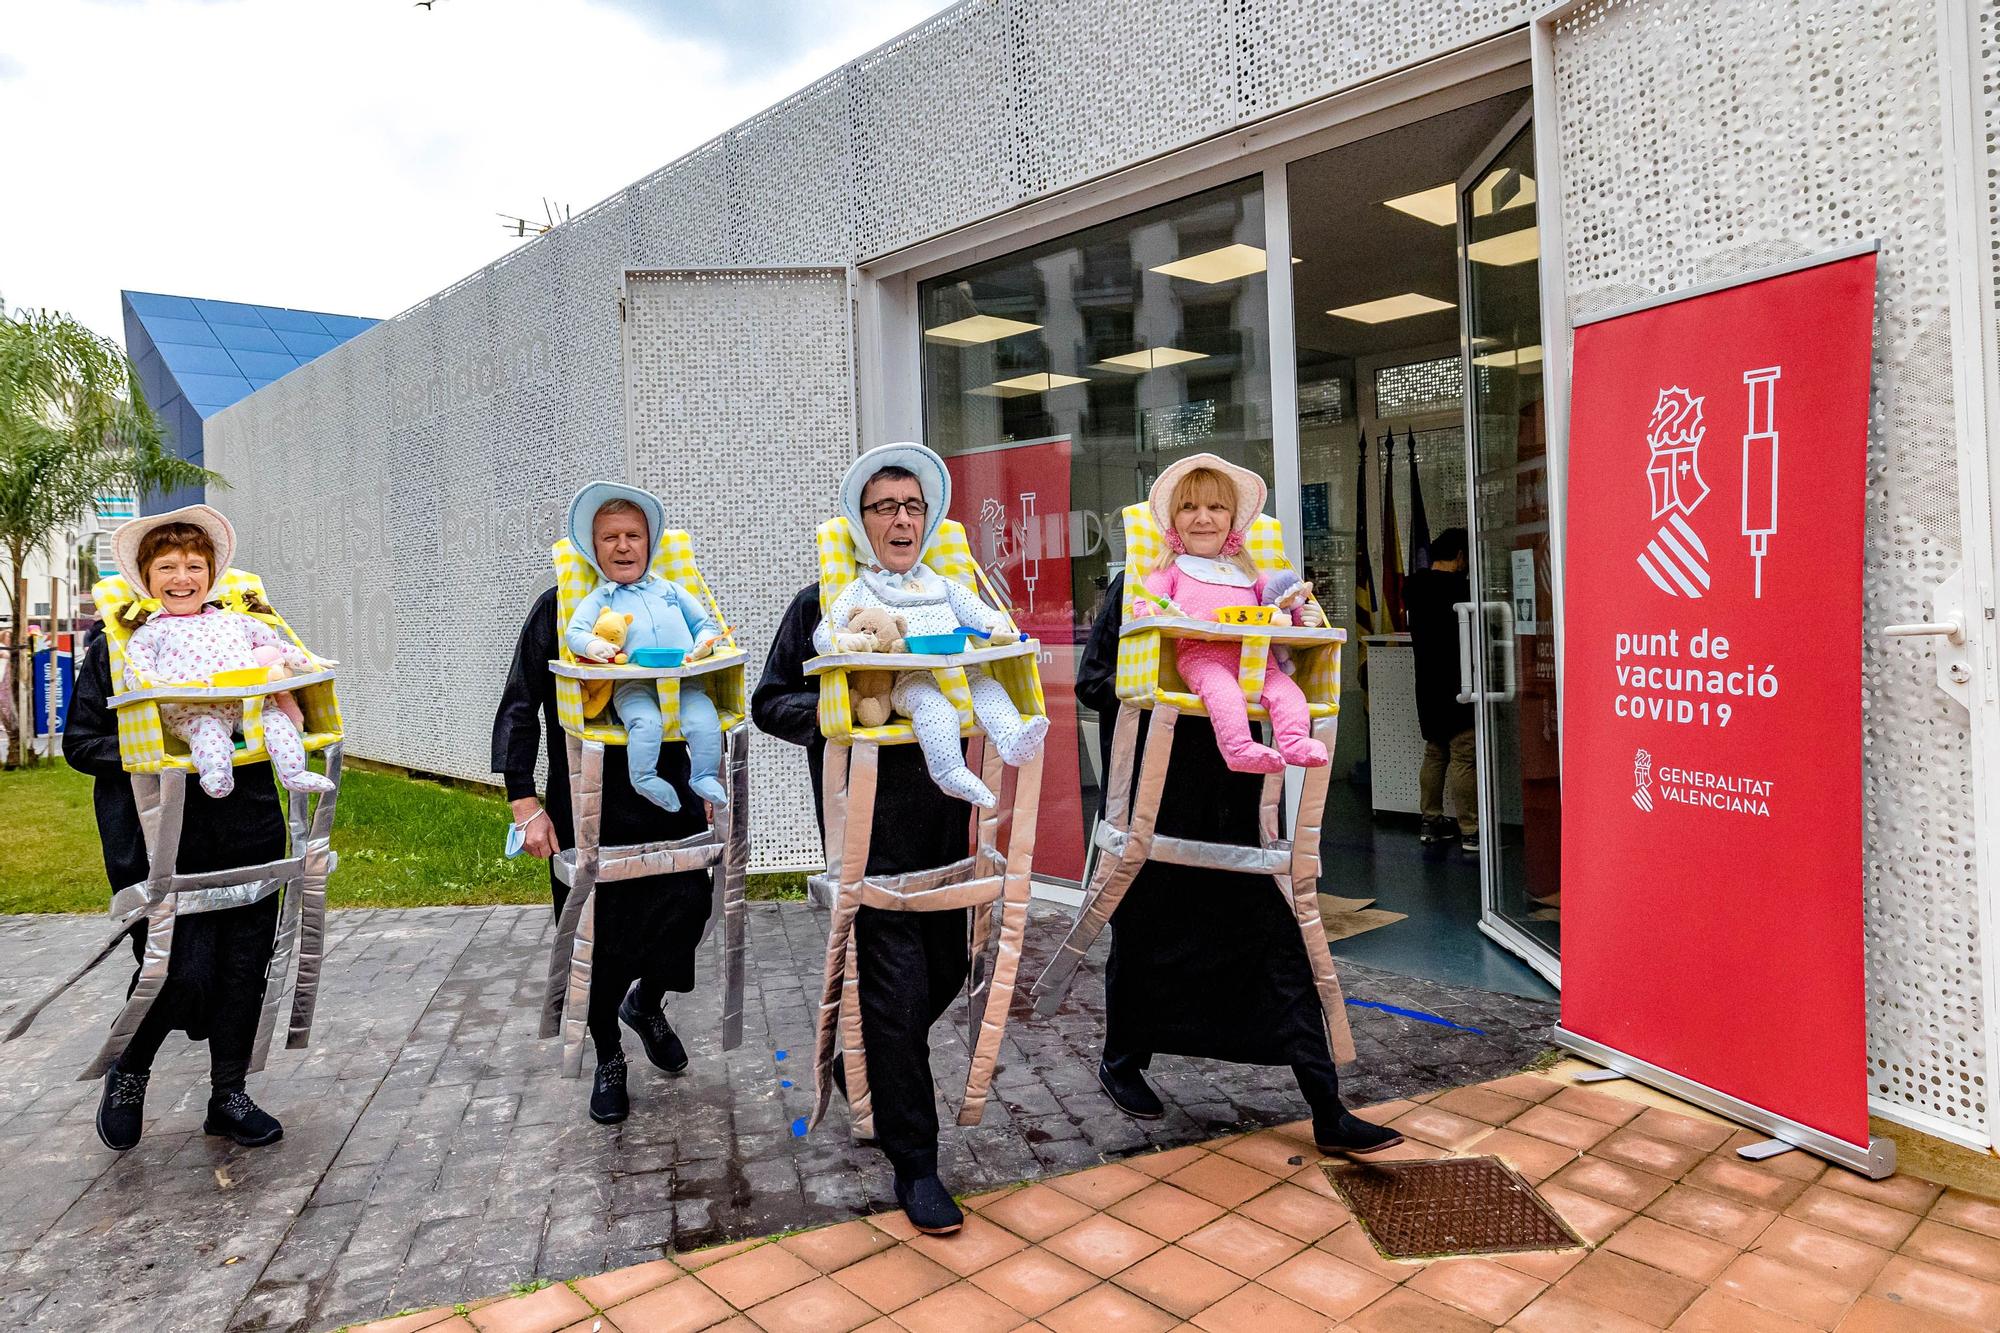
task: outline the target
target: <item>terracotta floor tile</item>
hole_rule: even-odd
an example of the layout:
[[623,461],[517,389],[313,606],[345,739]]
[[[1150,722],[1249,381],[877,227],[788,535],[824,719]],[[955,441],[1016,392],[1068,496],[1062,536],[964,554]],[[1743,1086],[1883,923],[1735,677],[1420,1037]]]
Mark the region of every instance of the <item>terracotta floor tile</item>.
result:
[[1322,1333],[1328,1322],[1323,1316],[1256,1282],[1248,1282],[1192,1318],[1194,1326],[1211,1333]]
[[1591,1150],[1593,1154],[1671,1180],[1678,1180],[1706,1160],[1706,1153],[1699,1148],[1644,1134],[1635,1120],[1633,1125],[1602,1140]]
[[1592,1304],[1566,1292],[1559,1285],[1549,1290],[1514,1317],[1507,1328],[1525,1333],[1657,1333],[1658,1326],[1646,1323],[1623,1313]]
[[1646,1108],[1642,1103],[1582,1087],[1565,1087],[1545,1102],[1546,1106],[1594,1119],[1613,1126],[1624,1126],[1639,1116]]
[[538,1291],[497,1301],[471,1312],[469,1321],[482,1333],[553,1333],[590,1315],[592,1307],[565,1285],[555,1284]]
[[1038,1316],[1094,1285],[1095,1277],[1039,1247],[1032,1247],[991,1265],[970,1278],[974,1285],[1028,1317]]
[[1331,1319],[1342,1319],[1363,1308],[1391,1290],[1395,1284],[1321,1250],[1309,1248],[1260,1276],[1259,1283]]
[[822,1273],[830,1273],[886,1248],[895,1243],[878,1229],[861,1220],[856,1220],[795,1234],[778,1241],[780,1245]]
[[1590,1251],[1582,1247],[1561,1250],[1531,1251],[1486,1256],[1496,1263],[1547,1283],[1552,1283],[1575,1267]]
[[1483,1089],[1534,1103],[1542,1103],[1563,1089],[1563,1085],[1553,1080],[1532,1074],[1516,1074],[1478,1085]]
[[1569,1113],[1544,1104],[1532,1107],[1510,1122],[1508,1128],[1516,1132],[1526,1134],[1581,1151],[1588,1149],[1613,1132],[1613,1127],[1602,1121]]
[[1899,1246],[1915,1228],[1919,1220],[1916,1214],[1816,1184],[1811,1186],[1785,1211],[1785,1215],[1892,1250]]
[[1648,1216],[1739,1249],[1747,1248],[1777,1217],[1776,1211],[1754,1207],[1686,1185],[1676,1185],[1644,1211]]
[[1179,1322],[1175,1316],[1143,1300],[1119,1286],[1104,1282],[1077,1296],[1044,1316],[1041,1321],[1053,1333],[1164,1333]]
[[[1369,1154],[1365,1160],[1372,1162],[1445,1159],[1454,1155],[1451,1150],[1413,1136],[1407,1136],[1403,1142],[1392,1147]],[[1334,1156],[1327,1160],[1336,1164],[1350,1160],[1342,1156]]]
[[1634,1215],[1632,1211],[1553,1184],[1546,1184],[1538,1188],[1542,1198],[1561,1215],[1582,1238],[1593,1245],[1599,1244]]
[[862,1219],[896,1241],[906,1241],[920,1234],[901,1209],[897,1208],[869,1215]]
[[875,1319],[878,1311],[829,1277],[820,1277],[752,1308],[748,1313],[755,1325],[769,1333],[847,1333]]
[[1790,1206],[1809,1186],[1810,1182],[1768,1170],[1765,1164],[1753,1164],[1731,1156],[1710,1156],[1683,1177],[1685,1183],[1758,1207],[1781,1211]]
[[1419,1100],[1407,1099],[1397,1099],[1355,1109],[1356,1114],[1374,1123],[1387,1123],[1423,1103]]
[[1387,1259],[1380,1254],[1359,1223],[1355,1222],[1339,1228],[1316,1243],[1315,1247],[1392,1283],[1399,1284],[1421,1270],[1418,1264]]
[[1273,1128],[1239,1138],[1219,1150],[1219,1154],[1255,1167],[1278,1179],[1283,1179],[1301,1166],[1317,1159],[1319,1155],[1311,1139],[1309,1130],[1302,1136],[1281,1128]]
[[1151,1177],[1122,1163],[1110,1163],[1069,1175],[1052,1178],[1046,1183],[1052,1188],[1095,1209],[1103,1209],[1151,1184]]
[[691,1281],[679,1281],[647,1292],[606,1310],[613,1323],[629,1333],[689,1333],[720,1323],[734,1313],[724,1300],[703,1284]]
[[1021,1316],[1001,1301],[967,1282],[959,1282],[924,1297],[894,1313],[894,1320],[912,1333],[1000,1333],[1017,1328],[1023,1321]]
[[1870,1293],[1908,1307],[1921,1308],[1983,1328],[2000,1329],[2000,1285],[1981,1281],[1952,1270],[1900,1255],[1891,1259],[1869,1289]]
[[454,1316],[437,1323],[426,1326],[424,1333],[477,1333],[467,1318]]
[[685,1270],[692,1271],[710,1265],[762,1246],[766,1238],[754,1237],[741,1241],[722,1244],[675,1255],[675,1259]]
[[[2000,1201],[1969,1194],[1954,1189],[1945,1191],[1928,1213],[1930,1220],[2000,1239]],[[1901,1181],[1929,1185],[1912,1177],[1898,1176],[1884,1182],[1861,1182],[1885,1185]],[[1858,1180],[1863,1179],[1846,1172],[1829,1172],[1825,1183],[1836,1184],[1835,1176]]]
[[1734,1126],[1648,1106],[1627,1127],[1648,1137],[1695,1148],[1705,1153],[1717,1150],[1734,1132]]
[[[1867,1200],[1921,1215],[1931,1211],[1944,1192],[1943,1187],[1919,1177],[1908,1175],[1895,1175],[1882,1180],[1873,1180],[1846,1169],[1829,1169],[1817,1181],[1820,1186]],[[1996,1225],[2000,1225],[2000,1208],[1985,1200],[1975,1200],[1993,1209],[1996,1215]]]
[[1304,1248],[1305,1242],[1284,1234],[1237,1214],[1228,1214],[1185,1237],[1180,1243],[1182,1248],[1206,1258],[1247,1278],[1254,1278]]
[[1337,1202],[1339,1198],[1326,1175],[1325,1168],[1328,1163],[1323,1161],[1315,1161],[1291,1175],[1287,1182],[1296,1186]]
[[1955,1269],[1972,1277],[1987,1281],[2000,1281],[2000,1240],[1927,1219],[1919,1225],[1902,1247],[1903,1252],[1915,1258]]
[[1534,1103],[1477,1085],[1447,1090],[1427,1104],[1432,1107],[1494,1126],[1503,1126]]
[[1406,1286],[1391,1292],[1349,1319],[1346,1323],[1358,1333],[1491,1333],[1494,1326],[1485,1320],[1425,1295]]
[[1644,1216],[1636,1218],[1606,1240],[1603,1248],[1699,1283],[1711,1283],[1738,1254],[1736,1248]]
[[700,1269],[695,1275],[696,1279],[714,1290],[738,1310],[745,1310],[815,1278],[818,1272],[784,1247],[773,1243]]
[[1092,1215],[1091,1207],[1044,1184],[1038,1184],[1016,1192],[987,1206],[982,1214],[1028,1240],[1038,1242]]
[[1123,1164],[1157,1178],[1161,1178],[1189,1164],[1205,1154],[1206,1150],[1202,1145],[1190,1145],[1163,1151],[1143,1154],[1125,1159]]
[[1158,1238],[1107,1215],[1097,1214],[1047,1240],[1043,1247],[1101,1278],[1108,1278],[1162,1248],[1164,1242]]
[[681,1277],[684,1271],[670,1259],[661,1259],[581,1279],[576,1284],[576,1289],[588,1302],[601,1309],[607,1309],[639,1294]]
[[914,1251],[898,1245],[842,1269],[833,1275],[835,1281],[884,1313],[892,1313],[916,1300],[951,1284],[954,1274]]
[[1547,1289],[1547,1283],[1480,1257],[1434,1261],[1404,1286],[1496,1325],[1505,1323]]
[[1170,1242],[1175,1241],[1221,1216],[1225,1211],[1221,1206],[1165,1182],[1156,1182],[1105,1210],[1110,1215]]
[[1634,1212],[1641,1211],[1668,1190],[1672,1182],[1658,1176],[1592,1155],[1586,1155],[1550,1179],[1551,1184],[1584,1193]]
[[1703,1293],[1673,1325],[1674,1333],[1811,1333],[1812,1326],[1784,1315],[1752,1305],[1712,1289]]
[[1246,1279],[1202,1257],[1170,1245],[1116,1275],[1112,1280],[1149,1302],[1183,1319],[1192,1317],[1244,1283]]
[[1600,1250],[1584,1259],[1574,1270],[1556,1283],[1554,1288],[1597,1306],[1616,1311],[1664,1329],[1703,1291],[1702,1285],[1609,1251]]
[[904,1333],[900,1325],[896,1324],[894,1320],[887,1316],[882,1316],[862,1326],[858,1333]]
[[1339,1202],[1290,1183],[1282,1183],[1243,1204],[1236,1210],[1239,1214],[1308,1243],[1315,1241],[1351,1219],[1351,1213]]
[[1413,1139],[1437,1145],[1455,1152],[1463,1150],[1493,1132],[1494,1127],[1486,1122],[1441,1109],[1435,1105],[1424,1105],[1398,1118],[1391,1127]]
[[354,1325],[344,1333],[418,1333],[454,1316],[452,1307],[443,1306]]
[[1531,1183],[1538,1183],[1577,1159],[1579,1155],[1577,1150],[1539,1138],[1519,1133],[1510,1128],[1501,1128],[1478,1141],[1474,1150],[1477,1154],[1496,1156],[1513,1168]]
[[1027,1242],[1012,1232],[975,1213],[967,1215],[963,1228],[957,1233],[946,1236],[921,1235],[908,1242],[908,1246],[962,1277],[967,1277],[1024,1248]]
[[1759,1253],[1747,1253],[1736,1258],[1713,1285],[1716,1290],[1759,1307],[1793,1317],[1814,1327],[1829,1329],[1835,1326],[1851,1307],[1858,1292],[1828,1280],[1822,1274],[1783,1263]]
[[1955,1330],[1965,1333],[1975,1327],[1939,1317],[1933,1312],[1905,1307],[1872,1295],[1863,1295],[1838,1327],[1839,1333],[1951,1333]]
[[959,1200],[964,1209],[980,1209],[1018,1190],[1022,1186],[1017,1184],[966,1196]]
[[1276,1177],[1240,1161],[1211,1154],[1180,1169],[1166,1178],[1172,1184],[1227,1208],[1232,1208],[1269,1188]]
[[1830,1167],[1824,1159],[1802,1150],[1795,1150],[1753,1162],[1735,1156],[1740,1148],[1769,1141],[1769,1136],[1759,1131],[1738,1129],[1718,1152],[1718,1156],[1752,1165],[1771,1174],[1808,1183],[1816,1182]]
[[1772,1223],[1749,1249],[1768,1258],[1798,1268],[1810,1270],[1852,1293],[1862,1291],[1873,1281],[1891,1257],[1889,1251],[1789,1218],[1780,1218]]

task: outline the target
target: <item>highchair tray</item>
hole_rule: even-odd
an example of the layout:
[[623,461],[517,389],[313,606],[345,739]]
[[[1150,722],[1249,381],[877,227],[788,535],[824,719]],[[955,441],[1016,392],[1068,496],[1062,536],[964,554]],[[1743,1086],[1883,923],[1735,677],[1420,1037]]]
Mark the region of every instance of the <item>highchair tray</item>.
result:
[[1130,618],[1120,628],[1120,638],[1164,630],[1168,638],[1240,643],[1252,640],[1267,640],[1275,644],[1291,644],[1310,646],[1346,643],[1347,631],[1333,627],[1316,628],[1270,624],[1229,625],[1185,616],[1152,615]]
[[633,665],[612,665],[593,663],[568,663],[555,658],[548,663],[552,674],[574,680],[658,680],[696,677],[742,665],[745,655],[739,647],[719,650],[696,662],[676,667],[644,667]]
[[838,652],[813,657],[804,664],[803,672],[808,678],[842,670],[930,670],[977,666],[989,663],[1038,654],[1040,649],[1039,640],[1025,639],[1013,644],[944,655],[905,653],[872,653]]
[[237,702],[254,697],[265,697],[333,681],[336,674],[329,669],[251,685],[221,686],[205,686],[189,683],[165,683],[112,695],[107,702],[114,710],[149,702],[232,701]]

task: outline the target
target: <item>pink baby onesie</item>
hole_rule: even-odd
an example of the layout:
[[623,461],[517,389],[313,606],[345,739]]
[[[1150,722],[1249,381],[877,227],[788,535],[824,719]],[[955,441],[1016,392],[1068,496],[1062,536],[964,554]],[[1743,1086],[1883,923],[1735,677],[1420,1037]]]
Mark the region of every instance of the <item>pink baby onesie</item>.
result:
[[[1240,647],[1232,643],[1183,640],[1176,642],[1176,664],[1184,681],[1206,706],[1225,764],[1235,772],[1276,773],[1288,762],[1311,768],[1329,762],[1325,747],[1312,737],[1308,704],[1298,684],[1272,661],[1268,661],[1260,700],[1271,718],[1277,750],[1257,743],[1250,733],[1248,711],[1239,685]],[[1176,603],[1192,619],[1214,619],[1220,607],[1262,605],[1266,575],[1251,576],[1229,561],[1181,554],[1171,565],[1143,577],[1145,588]],[[1290,613],[1293,624],[1299,616],[1296,610]]]
[[[310,659],[274,629],[250,616],[207,606],[194,615],[156,614],[132,634],[126,648],[125,683],[136,690],[153,684],[205,681],[218,672],[256,667],[255,648],[280,648],[286,665],[309,671]],[[220,701],[161,704],[162,721],[170,732],[187,743],[203,789],[210,797],[223,797],[233,790],[233,733],[243,720],[241,704]],[[263,708],[264,744],[282,785],[291,790],[322,793],[333,790],[333,783],[309,770],[299,731],[272,701]]]

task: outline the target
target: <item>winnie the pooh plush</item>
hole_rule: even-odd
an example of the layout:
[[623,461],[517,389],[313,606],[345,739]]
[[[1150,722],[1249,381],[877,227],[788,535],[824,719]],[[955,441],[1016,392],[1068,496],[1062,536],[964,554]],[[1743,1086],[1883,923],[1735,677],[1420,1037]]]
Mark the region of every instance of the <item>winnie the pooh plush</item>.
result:
[[[847,629],[834,635],[834,647],[839,652],[880,653],[905,651],[906,621],[884,608],[861,608],[851,613]],[[887,670],[865,670],[848,673],[854,721],[862,727],[883,726],[890,720],[892,709],[890,698],[897,673]]]
[[[620,613],[607,609],[599,615],[592,630],[593,635],[619,647],[610,664],[625,664],[628,655],[622,651],[627,631],[634,618],[631,613]],[[602,713],[612,696],[614,682],[609,680],[589,680],[583,682],[584,717],[590,718]]]

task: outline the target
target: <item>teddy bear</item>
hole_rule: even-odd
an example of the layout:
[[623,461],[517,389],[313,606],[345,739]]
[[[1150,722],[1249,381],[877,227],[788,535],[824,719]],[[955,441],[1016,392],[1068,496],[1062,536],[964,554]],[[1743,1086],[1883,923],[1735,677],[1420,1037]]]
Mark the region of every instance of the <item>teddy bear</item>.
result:
[[[885,609],[864,607],[851,613],[847,630],[834,634],[835,651],[854,653],[905,652],[907,627],[904,618]],[[854,721],[862,727],[875,727],[887,724],[892,712],[890,697],[897,673],[887,670],[851,671],[848,676]]]
[[[283,661],[285,649],[277,645],[266,645],[252,649],[252,656],[258,664],[267,668],[268,678],[273,681],[285,679],[292,673]],[[272,696],[271,701],[299,730],[304,731],[304,720],[302,710],[295,697],[289,690]]]
[[[620,613],[607,609],[599,615],[591,634],[620,648],[608,664],[625,664],[628,655],[622,651],[628,629],[634,618],[631,613]],[[612,697],[614,681],[599,679],[583,681],[584,716],[588,718],[596,716],[602,712]]]

